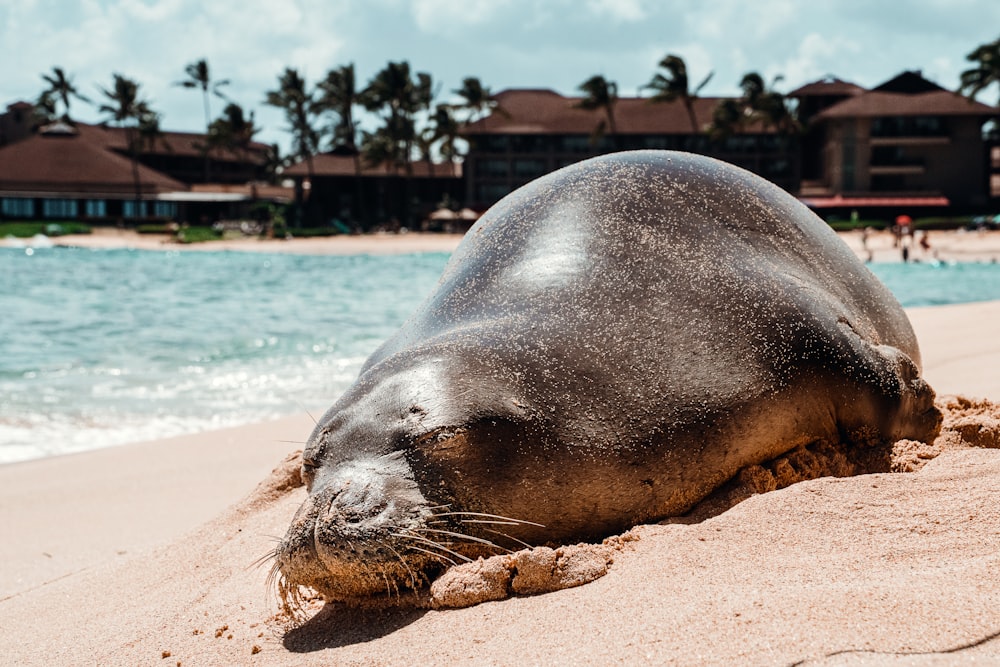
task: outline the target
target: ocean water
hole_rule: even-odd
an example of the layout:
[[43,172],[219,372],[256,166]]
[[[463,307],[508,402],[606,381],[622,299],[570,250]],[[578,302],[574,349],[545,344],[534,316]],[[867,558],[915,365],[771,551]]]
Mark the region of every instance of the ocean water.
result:
[[226,252],[170,252],[39,248],[0,250],[0,462],[8,462],[253,422],[306,410],[318,417],[355,378],[365,358],[393,333],[435,285],[448,257],[446,253],[391,256],[312,256]]
[[[439,253],[390,256],[314,256],[225,252],[164,252],[34,247],[0,251],[0,463],[121,444],[246,423],[307,410],[318,416],[351,384],[366,357],[399,326],[433,288],[449,256]],[[871,268],[907,306],[1000,299],[1000,266],[983,264],[931,265],[874,264]]]

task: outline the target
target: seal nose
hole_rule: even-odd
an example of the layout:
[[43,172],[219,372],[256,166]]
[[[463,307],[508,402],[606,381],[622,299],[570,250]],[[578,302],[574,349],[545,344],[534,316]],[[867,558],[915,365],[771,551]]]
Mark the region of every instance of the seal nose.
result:
[[326,520],[338,523],[342,522],[348,524],[357,525],[376,518],[385,512],[388,506],[384,485],[377,480],[369,479],[365,480],[347,479],[332,495],[326,513]]

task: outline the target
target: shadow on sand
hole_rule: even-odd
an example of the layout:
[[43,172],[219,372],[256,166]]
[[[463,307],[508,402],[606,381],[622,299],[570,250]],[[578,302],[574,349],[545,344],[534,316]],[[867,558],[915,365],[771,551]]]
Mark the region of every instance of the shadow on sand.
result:
[[316,615],[302,625],[287,632],[283,639],[283,644],[286,649],[295,653],[306,653],[367,642],[386,636],[416,621],[427,612],[423,609],[405,609],[397,608],[375,609],[359,609],[337,604],[327,604]]

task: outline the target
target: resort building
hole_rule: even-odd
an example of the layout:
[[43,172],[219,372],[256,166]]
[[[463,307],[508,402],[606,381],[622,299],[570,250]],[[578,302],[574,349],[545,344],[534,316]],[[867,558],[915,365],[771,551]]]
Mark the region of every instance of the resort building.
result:
[[[900,215],[995,213],[1000,201],[1000,144],[995,126],[990,140],[983,135],[986,122],[1000,118],[997,108],[969,100],[924,78],[919,72],[905,72],[870,90],[830,76],[787,94],[799,128],[767,126],[758,121],[712,126],[720,110],[738,110],[734,121],[740,121],[740,99],[699,97],[689,101],[657,102],[638,97],[618,99],[611,110],[581,108],[581,99],[542,89],[509,89],[495,95],[493,112],[461,129],[469,148],[462,163],[413,162],[409,166],[369,165],[359,156],[333,151],[289,166],[282,173],[295,187],[266,186],[271,147],[255,142],[237,150],[205,149],[205,134],[165,132],[143,143],[134,166],[123,129],[59,121],[37,129],[32,104],[17,102],[0,115],[0,219],[78,219],[99,223],[145,220],[201,223],[246,218],[257,201],[301,202],[299,224],[354,230],[437,227],[447,218],[467,222],[473,209],[481,212],[527,181],[589,157],[623,149],[670,149],[701,153],[741,166],[781,186],[828,219],[857,213],[886,219]],[[446,215],[466,206],[463,216]]]
[[394,229],[403,226],[415,228],[443,203],[459,204],[463,197],[462,165],[458,163],[418,161],[411,163],[409,169],[386,164],[370,165],[361,157],[345,153],[331,152],[313,156],[311,162],[303,160],[285,169],[282,175],[294,180],[304,203],[305,215],[312,219],[310,224],[331,225],[351,230],[379,227]]
[[1000,150],[983,139],[983,126],[998,110],[941,88],[915,72],[906,72],[871,90],[830,77],[790,92],[802,130],[791,135],[757,124],[744,125],[727,136],[714,137],[708,132],[716,109],[726,98],[694,98],[690,113],[682,102],[654,103],[642,98],[620,98],[613,108],[615,131],[610,133],[605,111],[580,109],[581,98],[566,97],[550,90],[505,90],[495,96],[496,110],[465,128],[463,135],[470,143],[464,164],[466,204],[482,210],[527,181],[573,162],[615,150],[658,148],[691,151],[728,161],[769,179],[824,215],[849,214],[853,211],[912,214],[981,212],[996,204],[1000,188],[991,189],[990,176],[1000,186]]
[[486,208],[514,189],[543,174],[584,159],[617,150],[648,149],[666,149],[696,152],[727,161],[759,174],[790,191],[796,190],[800,179],[799,148],[798,137],[753,123],[728,136],[713,138],[707,132],[721,98],[695,98],[690,112],[681,101],[657,103],[644,98],[620,98],[613,107],[614,132],[603,110],[580,109],[581,98],[565,97],[551,90],[511,89],[495,95],[496,108],[490,115],[466,126],[462,134],[470,145],[464,164],[466,202],[474,208]]
[[[267,146],[258,143],[237,154],[211,151],[207,165],[202,144],[204,135],[166,131],[142,147],[135,165],[130,157],[124,129],[58,121],[30,131],[31,105],[22,103],[8,107],[8,113],[0,116],[8,141],[0,149],[0,219],[76,220],[100,224],[114,224],[125,221],[213,222],[220,219],[246,217],[249,207],[259,199],[290,201],[292,190],[252,185],[264,176]],[[27,118],[29,130],[22,132],[24,124],[15,120]],[[204,184],[206,171],[215,182]]]
[[996,109],[944,89],[914,72],[905,72],[869,91],[838,80],[817,82],[793,91],[788,95],[799,99],[799,113],[807,122],[803,179],[798,193],[804,202],[818,210],[852,210],[888,207],[910,211],[973,212],[985,210],[991,204],[990,169],[990,143],[984,140],[983,125],[996,114]]

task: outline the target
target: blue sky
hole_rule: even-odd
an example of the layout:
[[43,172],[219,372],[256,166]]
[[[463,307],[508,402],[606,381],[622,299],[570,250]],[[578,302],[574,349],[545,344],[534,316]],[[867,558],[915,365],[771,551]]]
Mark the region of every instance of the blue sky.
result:
[[[196,92],[171,85],[182,78],[185,64],[206,57],[215,78],[232,80],[225,93],[255,113],[262,141],[287,143],[281,113],[261,103],[285,66],[296,66],[313,82],[334,66],[354,62],[361,85],[390,60],[408,60],[414,69],[431,73],[444,102],[465,76],[477,76],[495,92],[510,87],[542,87],[573,95],[581,82],[598,72],[618,83],[620,95],[633,95],[652,77],[658,61],[669,52],[685,57],[693,81],[715,72],[703,95],[733,95],[743,74],[756,69],[768,80],[783,74],[779,89],[786,91],[830,73],[865,86],[874,86],[905,69],[917,69],[947,88],[955,88],[968,51],[1000,36],[1000,1],[984,0],[355,0],[0,0],[0,43],[4,68],[0,83],[0,105],[36,98],[44,86],[40,76],[56,65],[66,70],[85,94],[96,100],[116,71],[139,81],[166,129],[200,131],[204,125],[201,97]],[[77,102],[73,116],[95,122],[101,115]],[[996,90],[980,98],[995,104]],[[217,115],[224,103],[214,100],[213,115]]]

